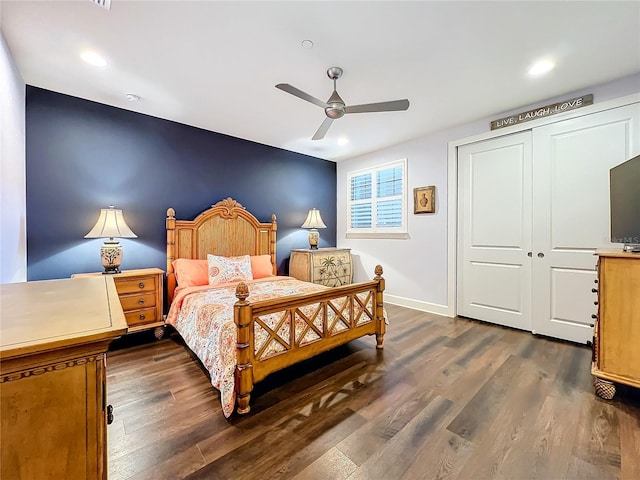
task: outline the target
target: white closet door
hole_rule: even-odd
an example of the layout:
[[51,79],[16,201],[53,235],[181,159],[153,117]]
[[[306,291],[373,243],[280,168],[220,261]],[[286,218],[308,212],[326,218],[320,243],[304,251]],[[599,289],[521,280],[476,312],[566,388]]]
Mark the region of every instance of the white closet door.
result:
[[609,220],[609,169],[640,152],[640,103],[593,114],[533,129],[534,164],[533,169],[534,198],[533,213],[533,332],[540,334],[582,343],[592,339],[591,316],[597,312],[595,302],[597,297],[592,291],[596,277],[594,249],[610,245]]
[[459,196],[458,229],[459,234],[458,251],[458,314],[524,330],[531,330],[531,259],[526,255],[531,249],[531,132],[525,132],[460,147],[458,153],[458,188]]

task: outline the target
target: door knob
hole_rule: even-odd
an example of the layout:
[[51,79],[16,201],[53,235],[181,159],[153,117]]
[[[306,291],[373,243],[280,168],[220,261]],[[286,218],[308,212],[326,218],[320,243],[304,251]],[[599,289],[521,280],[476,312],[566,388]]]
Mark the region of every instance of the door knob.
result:
[[536,255],[540,258],[543,258],[544,257],[544,253],[540,252]]

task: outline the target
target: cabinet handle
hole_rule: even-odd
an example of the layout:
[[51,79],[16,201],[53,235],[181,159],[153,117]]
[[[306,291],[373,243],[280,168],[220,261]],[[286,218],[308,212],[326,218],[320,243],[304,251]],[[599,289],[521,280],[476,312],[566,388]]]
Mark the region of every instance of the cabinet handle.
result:
[[532,257],[532,252],[527,252],[527,256],[530,257]]
[[598,305],[598,301],[594,301],[594,305],[598,306],[596,305]]
[[145,314],[140,314],[139,317],[140,320],[144,320],[145,318]]
[[597,316],[596,314],[592,314],[591,317],[591,318],[595,320],[596,318],[597,320]]
[[545,254],[544,256],[544,253],[540,252],[536,255],[540,258],[544,258]]
[[596,283],[598,283],[598,279],[594,279],[594,283],[598,284]]
[[145,302],[144,298],[140,298],[138,301],[138,304],[142,305],[142,304],[146,303]]
[[592,293],[598,293],[598,290],[596,288],[592,288]]
[[108,405],[107,408],[107,425],[113,424],[112,423],[114,419],[113,413],[113,409],[112,405]]
[[139,288],[142,289],[146,286],[145,285],[144,282],[140,282],[139,284]]

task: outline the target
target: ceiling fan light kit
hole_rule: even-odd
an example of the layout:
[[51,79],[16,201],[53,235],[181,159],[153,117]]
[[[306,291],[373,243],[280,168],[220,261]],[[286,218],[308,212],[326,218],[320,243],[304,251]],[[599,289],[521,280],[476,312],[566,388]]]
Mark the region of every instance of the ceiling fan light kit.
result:
[[331,67],[327,70],[327,74],[334,84],[333,92],[328,100],[324,102],[288,84],[277,84],[276,88],[323,108],[325,112],[326,118],[312,137],[312,140],[321,140],[326,134],[333,121],[342,117],[346,114],[353,113],[362,113],[392,111],[403,111],[408,109],[410,103],[407,99],[359,105],[347,106],[343,100],[337,92],[336,85],[336,81],[343,75],[343,69],[339,67]]

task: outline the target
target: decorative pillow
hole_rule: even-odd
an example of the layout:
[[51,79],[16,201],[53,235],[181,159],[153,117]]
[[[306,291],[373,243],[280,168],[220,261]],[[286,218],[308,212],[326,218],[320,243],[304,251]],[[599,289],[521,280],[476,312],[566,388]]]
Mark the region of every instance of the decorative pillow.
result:
[[273,276],[273,270],[271,262],[271,256],[267,254],[263,255],[254,255],[250,257],[253,279],[256,279]]
[[253,279],[250,257],[249,255],[234,257],[225,257],[208,254],[208,280],[210,285],[216,285],[231,282],[247,281]]
[[205,285],[209,284],[208,271],[208,264],[207,260],[179,258],[173,261],[173,267],[177,282],[179,287],[185,287]]

